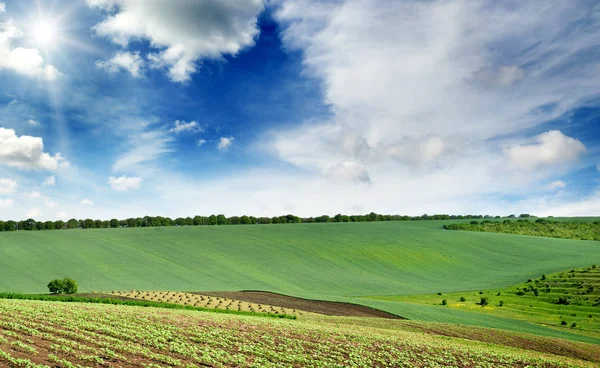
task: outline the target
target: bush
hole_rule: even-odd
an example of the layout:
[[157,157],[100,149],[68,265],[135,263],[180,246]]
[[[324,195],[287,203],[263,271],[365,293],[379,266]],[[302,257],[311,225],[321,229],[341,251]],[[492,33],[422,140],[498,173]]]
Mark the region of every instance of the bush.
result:
[[489,298],[485,297],[484,297],[482,298],[481,299],[479,305],[483,306],[481,307],[489,305]]
[[57,279],[53,279],[55,280],[50,281],[47,286],[51,294],[61,294],[63,291],[63,280]]
[[460,297],[460,301],[463,302],[467,301],[466,300],[466,298],[462,297]]
[[517,291],[516,294],[517,296],[521,296],[525,295],[525,292],[521,291]]
[[537,288],[533,290],[535,296],[539,296],[539,292]]
[[499,305],[501,308],[504,304],[504,302],[502,299],[499,303]]
[[447,300],[445,299],[443,299],[441,303],[443,305],[447,305]]
[[576,328],[577,327],[577,323],[573,322],[575,323],[572,323],[571,328]]
[[561,325],[566,326],[567,324],[567,322],[563,320],[561,323]]
[[75,280],[70,278],[66,278],[61,280],[59,279],[55,279],[49,282],[47,286],[51,294],[75,294],[78,290],[78,286]]
[[555,301],[554,299],[554,304],[565,305],[569,305],[571,302],[569,298],[563,296],[559,296]]

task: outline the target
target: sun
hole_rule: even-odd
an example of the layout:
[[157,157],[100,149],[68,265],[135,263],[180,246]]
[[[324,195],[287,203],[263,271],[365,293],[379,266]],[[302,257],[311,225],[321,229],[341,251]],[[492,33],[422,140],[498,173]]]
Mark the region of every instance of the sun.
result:
[[33,35],[36,41],[41,44],[46,45],[54,44],[57,39],[58,35],[58,30],[55,24],[49,21],[45,20],[40,20],[34,25],[33,30]]

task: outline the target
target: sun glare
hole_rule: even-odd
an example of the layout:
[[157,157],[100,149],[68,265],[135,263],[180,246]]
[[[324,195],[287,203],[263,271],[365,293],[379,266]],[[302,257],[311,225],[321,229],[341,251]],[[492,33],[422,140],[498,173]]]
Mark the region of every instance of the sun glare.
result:
[[55,25],[48,21],[42,20],[35,25],[33,30],[33,34],[37,42],[46,45],[51,44],[55,42],[58,35],[57,29]]

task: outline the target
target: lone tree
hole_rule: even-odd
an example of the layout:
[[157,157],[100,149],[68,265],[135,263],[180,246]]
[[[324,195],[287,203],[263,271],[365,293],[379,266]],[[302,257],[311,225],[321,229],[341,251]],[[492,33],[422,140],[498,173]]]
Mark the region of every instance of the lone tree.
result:
[[51,294],[75,294],[78,290],[78,286],[75,280],[70,278],[66,278],[61,280],[57,279],[50,281],[47,286]]

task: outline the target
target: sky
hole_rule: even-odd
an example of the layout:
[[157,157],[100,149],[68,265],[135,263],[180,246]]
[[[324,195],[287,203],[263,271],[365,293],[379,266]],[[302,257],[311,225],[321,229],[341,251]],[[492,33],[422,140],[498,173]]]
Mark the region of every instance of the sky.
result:
[[379,0],[0,0],[0,220],[51,220],[75,218],[180,217],[211,214],[269,216],[291,213],[302,216],[366,213],[371,212],[415,215],[440,213],[504,215],[526,213],[542,216],[600,216],[600,3],[593,0],[549,1]]

